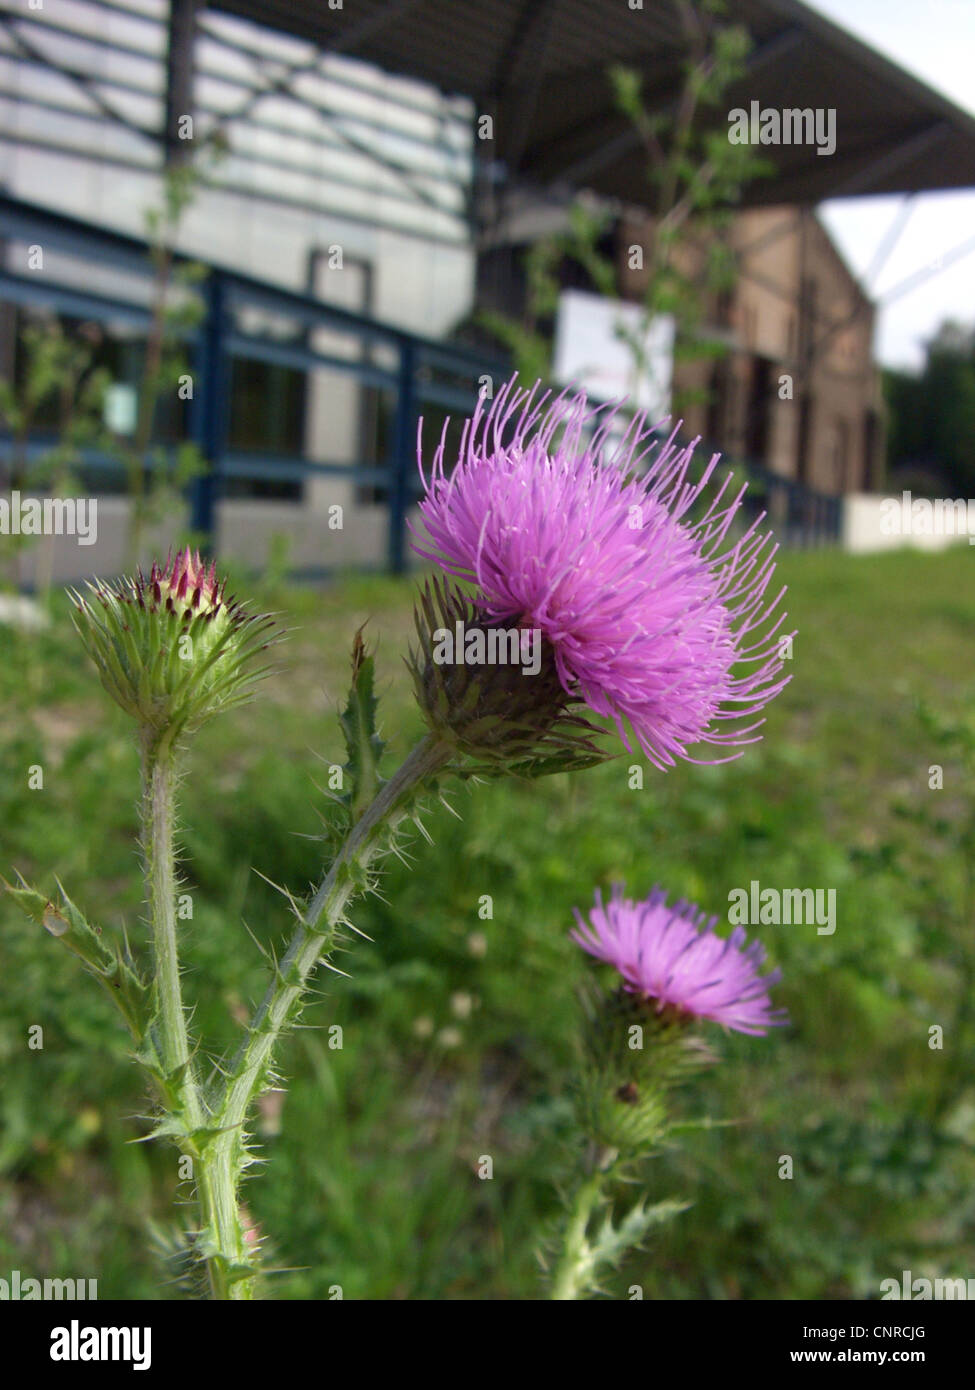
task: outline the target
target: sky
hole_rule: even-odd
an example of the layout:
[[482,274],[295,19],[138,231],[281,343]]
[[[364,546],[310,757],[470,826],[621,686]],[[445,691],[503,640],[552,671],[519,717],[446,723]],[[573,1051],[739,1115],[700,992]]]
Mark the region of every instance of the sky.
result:
[[[924,363],[924,343],[948,317],[975,326],[975,190],[921,195],[914,200],[895,246],[879,274],[864,287],[879,306],[875,343],[876,358],[886,366],[916,369]],[[975,0],[806,0],[806,4],[853,34],[975,116]],[[849,265],[863,281],[888,230],[896,225],[905,200],[899,196],[827,201],[819,211]],[[902,283],[922,269],[933,266],[968,239],[974,243],[971,253],[904,294],[890,294]]]

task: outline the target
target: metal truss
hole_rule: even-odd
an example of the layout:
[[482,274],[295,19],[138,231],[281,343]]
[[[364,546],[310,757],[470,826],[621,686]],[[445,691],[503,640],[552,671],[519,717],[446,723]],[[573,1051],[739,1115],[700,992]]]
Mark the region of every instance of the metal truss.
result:
[[[67,0],[54,19],[45,10],[26,11],[5,0],[0,5],[0,66],[13,61],[29,72],[53,74],[65,83],[65,98],[31,89],[31,83],[0,84],[0,100],[78,123],[78,141],[48,138],[44,132],[0,131],[2,142],[155,172],[219,141],[225,143],[244,179],[212,171],[202,181],[214,188],[444,243],[458,246],[468,241],[472,174],[470,112],[465,101],[432,95],[430,101],[386,98],[381,87],[351,65],[347,74],[333,61],[361,37],[356,26],[328,51],[296,39],[289,42],[296,56],[283,57],[262,47],[262,31],[245,22],[204,12],[198,0],[172,0],[154,14],[119,0]],[[121,42],[90,21],[96,12],[127,17],[145,28],[145,38]],[[275,189],[271,170],[317,180],[322,195],[302,198]],[[405,129],[394,129],[377,115],[361,109],[364,95],[403,111]],[[159,105],[157,122],[145,124],[125,110],[124,99],[134,97]],[[271,101],[288,103],[314,116],[314,124],[276,119],[267,109]],[[382,204],[367,218],[353,205],[343,208],[343,193],[369,196]],[[351,157],[352,170],[321,172],[322,152]],[[186,113],[198,124],[193,142],[177,139],[177,122]],[[140,142],[145,152],[113,148],[112,129]],[[281,141],[281,152],[270,156],[253,145],[268,134]],[[135,59],[125,75],[103,69],[111,57]],[[420,115],[432,125],[432,135],[409,128],[409,119]],[[386,23],[411,0],[393,0],[382,17]],[[196,96],[202,81],[211,89],[209,101]],[[85,101],[76,107],[68,97],[69,87]],[[424,223],[423,214],[435,213],[440,225]],[[324,85],[332,99],[308,89]],[[239,60],[231,66],[222,59],[227,53]],[[155,81],[145,65],[158,69]]]

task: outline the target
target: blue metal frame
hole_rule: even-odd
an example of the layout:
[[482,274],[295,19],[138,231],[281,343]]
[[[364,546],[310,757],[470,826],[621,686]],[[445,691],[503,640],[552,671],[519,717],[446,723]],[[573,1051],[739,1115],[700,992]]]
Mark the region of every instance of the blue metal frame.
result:
[[[243,137],[234,143],[235,164],[253,172],[286,169],[318,179],[320,162],[263,153],[243,133],[249,129],[280,136],[292,147],[356,154],[387,179],[382,202],[414,211],[431,210],[444,219],[439,237],[453,246],[464,243],[470,185],[469,152],[465,138],[470,122],[470,101],[440,93],[425,104],[397,94],[397,109],[422,113],[437,124],[433,135],[390,128],[382,118],[365,114],[357,103],[316,99],[288,78],[310,70],[304,43],[266,72],[266,55],[238,19],[206,11],[201,0],[171,0],[162,14],[150,15],[102,0],[82,0],[86,8],[125,14],[130,25],[151,26],[155,40],[118,39],[106,26],[79,25],[72,16],[24,6],[0,8],[0,28],[27,79],[0,92],[26,110],[70,117],[82,138],[68,143],[0,128],[0,143],[71,154],[75,158],[154,173],[161,144],[169,160],[182,158],[186,149],[173,130],[179,114],[192,111],[206,129],[197,132],[207,143],[217,130],[232,128]],[[267,95],[287,99],[320,118],[312,130],[269,120],[259,104]],[[85,95],[88,110],[63,103],[30,76],[35,70],[55,74]],[[275,180],[266,178],[261,187],[232,185],[215,173],[205,179],[214,186],[290,205],[294,200],[280,195]],[[327,187],[374,195],[377,183],[332,169]],[[163,95],[163,124],[133,118],[121,96],[154,105]],[[329,67],[328,89],[376,93],[379,88]],[[432,227],[415,227],[410,218],[390,218],[385,225],[403,234],[435,239]],[[232,108],[204,97],[215,84],[240,96]],[[236,54],[234,67],[206,61],[212,49]],[[315,199],[308,209],[342,216],[353,212]],[[396,145],[417,151],[413,160],[394,158],[389,149],[391,136]],[[116,129],[140,142],[128,151],[110,138]],[[429,168],[423,156],[435,153],[437,167]],[[129,60],[124,66],[106,61],[114,55]],[[446,139],[447,129],[453,129],[457,141]]]
[[[203,287],[204,316],[190,339],[195,387],[189,414],[189,433],[210,468],[190,485],[188,498],[192,527],[212,550],[222,481],[232,476],[277,481],[302,481],[311,476],[330,475],[388,489],[387,561],[391,572],[402,573],[407,566],[406,513],[420,489],[416,463],[416,428],[423,402],[467,415],[477,403],[475,383],[486,374],[499,381],[510,375],[511,364],[503,358],[411,334],[389,324],[324,303],[304,293],[275,286],[221,266],[210,265]],[[385,464],[331,463],[267,455],[240,455],[228,449],[229,390],[232,362],[246,358],[308,371],[323,367],[396,394],[390,448]],[[82,259],[149,274],[149,244],[0,194],[0,238],[57,248]],[[766,504],[782,539],[791,544],[818,544],[839,537],[841,499],[818,493],[745,460],[741,466],[751,482],[749,511]],[[151,318],[144,303],[96,294],[54,282],[38,271],[22,275],[0,269],[0,301],[47,306],[65,314],[147,327]],[[356,338],[360,345],[386,347],[396,365],[386,368],[369,361],[334,356],[305,347],[235,330],[233,309],[245,304],[283,313],[311,328],[338,329]],[[471,384],[470,390],[421,377],[424,369],[444,372]],[[92,461],[104,464],[116,461],[92,455]]]
[[[189,413],[189,434],[210,467],[189,489],[191,525],[212,549],[222,479],[231,476],[290,481],[323,474],[350,478],[361,484],[384,486],[389,492],[388,567],[397,574],[406,568],[406,511],[418,488],[415,440],[421,404],[440,405],[467,415],[476,406],[477,392],[420,379],[421,368],[436,368],[472,383],[487,373],[499,380],[510,374],[510,363],[504,359],[427,338],[223,267],[210,265],[203,287],[204,315],[190,342],[195,387]],[[385,466],[313,462],[304,458],[242,457],[227,450],[230,372],[234,358],[247,358],[307,371],[322,367],[351,375],[364,384],[389,389],[396,397],[391,445]],[[146,242],[0,195],[0,237],[55,248],[83,259],[149,274],[151,250]],[[233,310],[242,304],[255,305],[299,319],[309,327],[345,330],[363,345],[384,346],[396,353],[396,370],[386,370],[368,361],[348,359],[234,330]],[[59,284],[36,272],[22,275],[0,270],[0,300],[49,307],[63,313],[105,321],[122,319],[136,327],[148,327],[150,315],[144,305]]]
[[227,424],[226,414],[229,390],[229,362],[224,345],[226,334],[226,290],[221,272],[211,271],[205,287],[206,312],[195,343],[194,379],[203,384],[202,389],[194,392],[190,414],[190,434],[210,468],[192,481],[190,489],[191,528],[205,537],[205,548],[212,553],[216,524],[217,480],[221,472]]

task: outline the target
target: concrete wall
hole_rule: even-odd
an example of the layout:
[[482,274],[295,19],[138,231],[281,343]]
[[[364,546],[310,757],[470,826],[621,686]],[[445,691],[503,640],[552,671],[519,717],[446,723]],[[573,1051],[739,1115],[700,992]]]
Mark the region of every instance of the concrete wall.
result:
[[843,549],[856,553],[870,553],[907,547],[938,552],[954,544],[972,543],[975,538],[975,501],[911,499],[909,494],[888,497],[871,494],[855,494],[844,497],[841,534]]
[[[218,508],[217,553],[249,569],[261,570],[267,562],[269,549],[276,536],[288,537],[290,563],[294,568],[336,570],[349,567],[384,565],[386,556],[388,513],[386,507],[358,508],[344,507],[340,518],[293,503],[249,500],[225,500]],[[112,577],[127,568],[126,545],[129,504],[123,497],[98,497],[96,541],[92,544],[80,544],[77,535],[43,536],[30,544],[20,556],[20,581],[31,588],[49,576],[54,583],[76,583],[96,575]],[[139,561],[145,568],[156,557],[162,557],[179,538],[186,517],[178,513],[146,533]]]

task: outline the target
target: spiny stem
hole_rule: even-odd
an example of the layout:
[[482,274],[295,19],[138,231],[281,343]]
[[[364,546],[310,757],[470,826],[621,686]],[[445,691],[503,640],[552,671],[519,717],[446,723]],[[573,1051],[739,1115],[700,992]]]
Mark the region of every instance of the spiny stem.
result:
[[174,850],[175,784],[176,776],[174,751],[170,741],[145,738],[143,744],[143,837],[146,887],[155,959],[155,986],[158,1004],[159,1042],[165,1074],[177,1077],[176,1090],[191,1127],[200,1125],[202,1109],[191,1065],[191,1055],[181,991],[176,924],[176,884]]
[[228,1163],[217,1145],[208,1145],[197,1161],[197,1187],[203,1221],[204,1252],[212,1299],[222,1301],[252,1300],[254,1294],[256,1263],[247,1246],[247,1239],[237,1200],[236,1179],[232,1165]]
[[387,823],[412,799],[415,788],[447,763],[451,750],[428,736],[421,740],[354,827],[297,926],[288,949],[249,1027],[248,1035],[233,1061],[217,1123],[222,1127],[242,1124],[251,1100],[277,1040],[320,957],[330,947],[345,908],[357,888],[354,870],[365,871],[378,849]]
[[[231,1065],[222,1094],[215,1105],[212,1121],[213,1135],[202,1158],[205,1192],[210,1218],[208,1238],[219,1247],[219,1255],[210,1258],[211,1282],[215,1298],[252,1298],[254,1280],[243,1273],[248,1266],[255,1268],[255,1261],[244,1240],[236,1193],[244,1155],[243,1128],[250,1105],[264,1082],[277,1041],[299,1005],[311,975],[322,956],[330,950],[347,905],[385,839],[386,832],[404,816],[419,787],[448,763],[452,748],[427,736],[416,746],[392,778],[385,784],[353,829],[298,924],[290,945]],[[227,1284],[226,1271],[237,1276]]]
[[554,1272],[550,1294],[552,1301],[576,1300],[583,1297],[588,1290],[595,1270],[594,1253],[588,1239],[589,1224],[594,1211],[602,1197],[606,1181],[612,1171],[617,1155],[615,1150],[604,1150],[597,1158],[589,1175],[579,1185],[568,1214],[561,1256]]
[[251,1297],[253,1279],[240,1278],[240,1266],[247,1266],[245,1239],[231,1173],[214,1157],[212,1141],[199,1152],[192,1136],[203,1126],[205,1110],[195,1079],[181,991],[176,923],[176,885],[174,839],[176,765],[173,744],[165,737],[155,739],[147,733],[143,740],[143,836],[147,893],[155,956],[155,992],[157,1004],[158,1047],[162,1064],[164,1102],[180,1122],[182,1137],[177,1141],[183,1151],[192,1155],[201,1214],[200,1250],[207,1267],[212,1297],[220,1300]]

